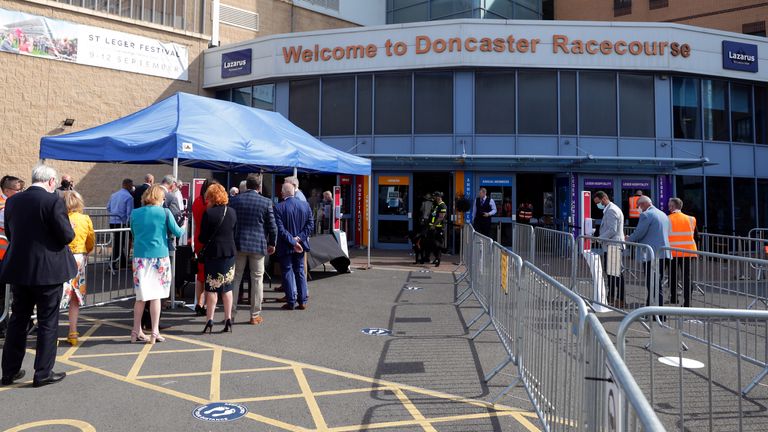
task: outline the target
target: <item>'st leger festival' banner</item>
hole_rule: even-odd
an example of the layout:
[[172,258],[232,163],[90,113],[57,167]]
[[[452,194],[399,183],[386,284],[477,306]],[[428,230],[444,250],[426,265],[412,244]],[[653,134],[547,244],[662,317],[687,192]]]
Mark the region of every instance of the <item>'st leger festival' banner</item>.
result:
[[120,32],[82,25],[4,9],[0,9],[0,51],[131,72],[174,79],[188,80],[188,50],[185,46],[173,43],[165,43],[157,40]]

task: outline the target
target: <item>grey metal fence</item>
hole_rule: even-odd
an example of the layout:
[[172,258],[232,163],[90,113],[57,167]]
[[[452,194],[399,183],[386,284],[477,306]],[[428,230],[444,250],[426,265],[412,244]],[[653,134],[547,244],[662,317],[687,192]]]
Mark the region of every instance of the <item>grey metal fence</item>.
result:
[[512,223],[512,241],[510,250],[521,257],[523,260],[530,261],[534,261],[535,247],[535,236],[534,227],[531,225],[516,223]]
[[[633,311],[624,318],[619,327],[617,337],[618,351],[649,400],[661,415],[662,422],[668,429],[722,431],[765,430],[768,417],[763,402],[768,395],[768,390],[763,386],[757,391],[753,391],[755,384],[766,375],[765,355],[768,330],[768,311],[733,310],[700,308],[649,307]],[[665,325],[652,324],[650,333],[636,326],[653,316],[664,316]]]
[[536,266],[544,271],[566,286],[572,286],[573,280],[572,255],[575,249],[575,240],[572,233],[539,227],[534,228],[534,240],[535,246],[533,262]]

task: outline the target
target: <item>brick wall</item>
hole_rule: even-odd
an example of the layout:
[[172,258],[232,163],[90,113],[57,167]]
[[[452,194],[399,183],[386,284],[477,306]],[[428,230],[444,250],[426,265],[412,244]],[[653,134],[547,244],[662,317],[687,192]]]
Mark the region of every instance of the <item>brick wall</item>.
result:
[[762,0],[671,0],[667,2],[669,6],[651,9],[650,5],[653,0],[632,0],[631,13],[620,16],[614,16],[614,0],[568,0],[566,1],[555,1],[555,19],[560,20],[621,21],[640,21],[657,22],[672,21],[678,23],[741,33],[743,24],[765,20],[768,15],[768,1]]

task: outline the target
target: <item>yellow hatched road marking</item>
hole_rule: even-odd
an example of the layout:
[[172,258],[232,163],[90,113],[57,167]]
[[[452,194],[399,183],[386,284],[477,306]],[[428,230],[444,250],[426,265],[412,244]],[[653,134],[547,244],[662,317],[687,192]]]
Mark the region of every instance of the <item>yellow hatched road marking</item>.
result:
[[[301,393],[295,394],[275,395],[245,398],[231,399],[227,399],[226,402],[237,403],[251,402],[268,401],[302,398],[303,398],[305,394]],[[330,396],[378,391],[393,391],[393,389],[388,387],[380,387],[378,388],[364,388],[354,389],[336,390],[317,392],[312,392],[316,397],[325,396]]]
[[[190,377],[211,375],[213,371],[204,371],[200,372],[178,373],[170,374],[148,375],[142,375],[135,377],[138,379],[148,379],[167,378]],[[220,370],[219,373],[223,375],[226,374],[233,374],[257,372],[263,372],[285,370],[292,370],[292,366],[281,366],[277,367],[271,367],[247,369],[229,370]],[[207,349],[203,351],[211,351]],[[150,354],[154,354],[154,352],[150,352]]]
[[302,368],[298,367],[294,367],[294,372],[305,399],[308,406],[317,430],[320,431],[324,431],[329,430],[318,404],[314,394],[313,394]]
[[220,349],[214,350],[212,364],[210,385],[210,389],[209,400],[213,402],[219,401],[220,397],[220,387],[222,352],[221,348]]
[[154,345],[146,344],[143,348],[139,354],[127,376],[128,379],[135,379],[140,371],[143,364],[145,362],[149,352]]
[[[413,403],[405,394],[402,390],[398,389],[393,389],[392,391],[415,420],[423,421],[426,420],[422,413],[418,409]],[[431,424],[425,422],[420,424],[426,432],[437,432]]]
[[480,413],[463,415],[439,417],[432,418],[425,420],[409,420],[385,422],[345,426],[328,429],[329,432],[348,432],[373,429],[390,428],[395,427],[421,425],[426,423],[430,424],[437,423],[444,423],[493,417],[514,416],[515,412],[505,411],[499,412]]
[[[136,352],[120,353],[105,353],[101,354],[79,355],[71,356],[68,358],[77,359],[95,358],[104,357],[132,356],[141,354],[141,350]],[[209,348],[195,348],[193,349],[187,349],[165,350],[157,350],[149,352],[149,355],[182,353],[197,352],[212,351],[215,349]],[[146,345],[140,345],[144,347]]]
[[[516,413],[512,415],[518,422],[528,430],[532,432],[538,432],[541,430],[531,422],[525,417],[530,417],[530,413]],[[533,414],[533,418],[539,419],[537,415]]]
[[78,429],[82,432],[96,432],[96,429],[88,423],[83,421],[72,419],[53,419],[51,420],[45,420],[27,423],[8,429],[4,432],[19,432],[35,428],[56,425],[61,425],[70,426]]
[[80,339],[79,343],[72,347],[67,350],[62,356],[64,358],[68,358],[72,356],[76,352],[83,342],[87,341],[90,336],[103,325],[101,322],[97,322],[91,326],[79,339]]

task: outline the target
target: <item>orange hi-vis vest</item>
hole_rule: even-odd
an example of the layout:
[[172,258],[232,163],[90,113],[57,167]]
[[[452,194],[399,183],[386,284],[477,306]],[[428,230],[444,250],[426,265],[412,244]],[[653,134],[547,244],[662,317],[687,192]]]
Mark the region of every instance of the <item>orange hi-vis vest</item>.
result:
[[[697,250],[696,244],[694,238],[694,232],[696,225],[696,219],[681,212],[676,212],[669,215],[671,226],[671,230],[669,236],[670,247],[680,249],[685,249],[693,251]],[[694,257],[697,255],[676,251],[672,251],[672,257],[678,258],[681,257]]]
[[629,197],[629,218],[632,218],[636,219],[640,217],[640,210],[638,204],[638,203],[640,196],[633,196]]
[[[0,238],[0,260],[3,260],[8,247],[8,240],[4,238]],[[0,210],[4,210],[7,198],[2,194],[0,194]],[[5,232],[4,228],[0,228],[0,236],[5,236]]]

